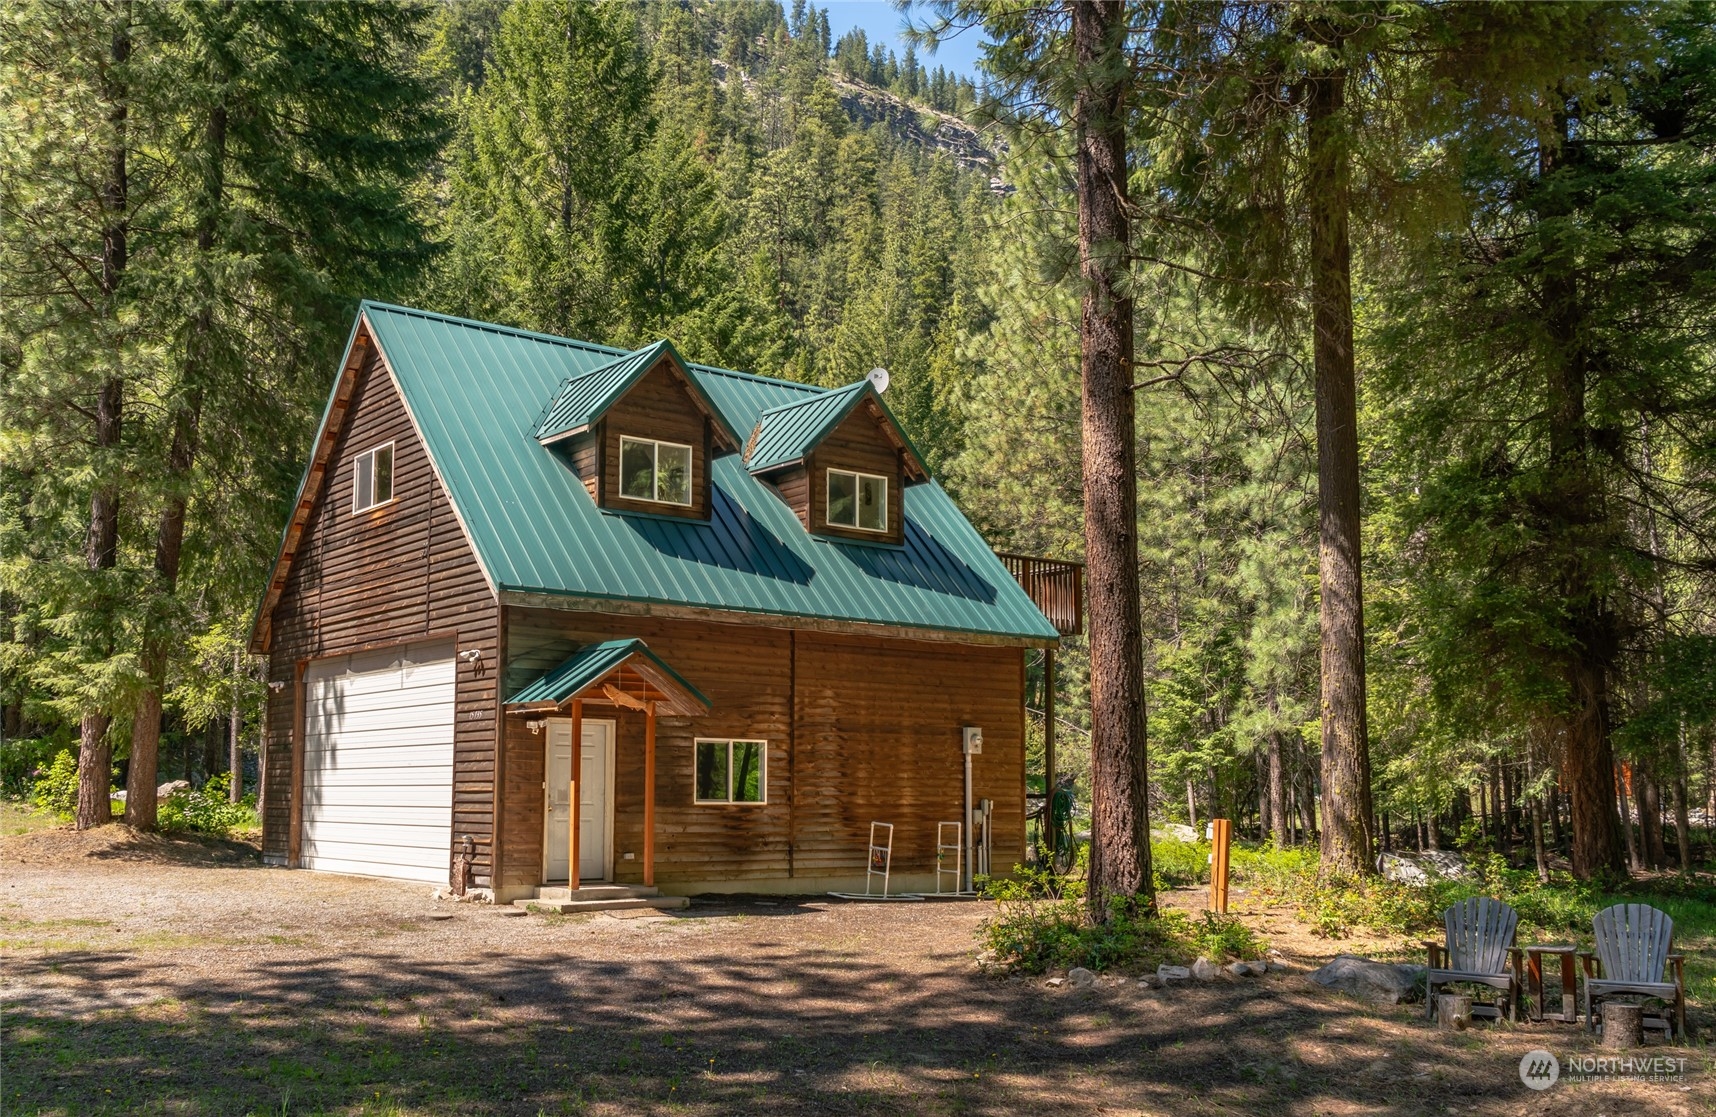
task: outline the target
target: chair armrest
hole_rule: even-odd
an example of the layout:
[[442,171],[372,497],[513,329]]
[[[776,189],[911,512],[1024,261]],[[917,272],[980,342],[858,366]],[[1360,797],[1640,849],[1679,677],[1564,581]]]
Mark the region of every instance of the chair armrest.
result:
[[1580,962],[1584,975],[1588,980],[1593,979],[1596,975],[1594,972],[1593,965],[1597,960],[1595,955],[1587,952],[1579,951],[1576,955]]
[[1442,944],[1425,940],[1421,942],[1428,952],[1428,967],[1433,969],[1440,968],[1439,962],[1443,949]]
[[1684,954],[1670,954],[1667,959],[1674,972],[1674,982],[1679,989],[1684,990]]
[[1516,980],[1522,980],[1524,963],[1524,953],[1521,947],[1514,946],[1507,948]]

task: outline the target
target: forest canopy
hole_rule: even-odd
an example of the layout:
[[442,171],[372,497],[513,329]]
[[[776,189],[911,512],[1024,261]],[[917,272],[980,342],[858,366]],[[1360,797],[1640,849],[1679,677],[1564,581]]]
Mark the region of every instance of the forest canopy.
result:
[[[1057,110],[1060,24],[996,2],[912,8],[924,48],[893,52],[808,4],[459,0],[409,5],[19,0],[0,13],[0,693],[5,791],[18,794],[63,751],[79,750],[88,781],[129,783],[131,822],[150,825],[156,772],[203,780],[231,765],[226,740],[254,741],[263,704],[243,645],[358,299],[375,298],[627,347],[668,336],[692,360],[829,386],[887,367],[890,401],[936,476],[999,550],[1084,558],[1075,152]],[[1380,5],[1339,24],[1325,4],[1126,6],[1136,103],[1124,136],[1135,235],[1123,267],[1132,304],[1138,582],[1153,819],[1233,818],[1284,844],[1317,833],[1321,712],[1317,305],[1304,89],[1340,85],[1363,572],[1362,719],[1376,836],[1384,844],[1452,845],[1464,828],[1505,846],[1525,812],[1549,826],[1637,811],[1583,854],[1595,872],[1665,856],[1646,815],[1716,809],[1716,264],[1716,38],[1708,5]],[[1076,639],[1061,654],[1062,767],[1088,782],[1088,659]],[[936,33],[980,23],[991,42],[980,85],[932,64]],[[1030,685],[1040,748],[1043,673],[1033,658]],[[1602,776],[1602,803],[1567,800]]]

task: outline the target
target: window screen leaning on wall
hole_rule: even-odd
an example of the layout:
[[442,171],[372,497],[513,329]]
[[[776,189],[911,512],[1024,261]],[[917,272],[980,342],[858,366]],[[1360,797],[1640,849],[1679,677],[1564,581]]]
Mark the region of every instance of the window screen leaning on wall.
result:
[[621,493],[627,498],[682,505],[692,504],[690,482],[692,451],[690,446],[622,436],[620,440]]
[[766,743],[761,741],[699,739],[696,743],[696,800],[700,803],[762,803],[766,801],[765,772]]
[[881,532],[887,531],[887,477],[830,469],[827,472],[827,522],[832,525]]

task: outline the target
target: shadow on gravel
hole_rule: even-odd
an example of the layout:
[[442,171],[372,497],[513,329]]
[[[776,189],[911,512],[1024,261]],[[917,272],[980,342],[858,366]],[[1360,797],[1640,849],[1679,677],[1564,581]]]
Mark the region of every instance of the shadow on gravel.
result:
[[[1451,1045],[1425,1031],[1382,1051],[1368,1013],[1331,1004],[1290,984],[1228,985],[1147,995],[1126,984],[1083,995],[958,971],[929,976],[833,950],[752,945],[744,956],[724,956],[714,937],[706,963],[592,961],[565,954],[430,963],[379,951],[304,962],[242,961],[244,976],[185,985],[167,960],[93,953],[20,959],[8,964],[3,1113],[386,1114],[731,1113],[1442,1113],[1448,1109],[1512,1112],[1527,1097],[1506,1051]],[[1300,1041],[1314,1034],[1314,1059]]]

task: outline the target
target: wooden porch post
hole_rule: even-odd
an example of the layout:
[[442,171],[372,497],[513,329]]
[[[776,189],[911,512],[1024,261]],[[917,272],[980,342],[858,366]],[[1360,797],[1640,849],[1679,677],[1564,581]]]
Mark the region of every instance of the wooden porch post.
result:
[[568,887],[575,892],[580,886],[579,857],[581,756],[582,724],[582,699],[574,699],[571,704],[571,749],[569,763],[569,854]]
[[654,826],[655,804],[655,763],[656,723],[655,702],[645,703],[645,727],[643,833],[643,882],[646,887],[654,886],[654,861],[655,841]]
[[1046,859],[1043,850],[1038,851],[1039,862],[1046,860],[1051,864],[1057,847],[1053,814],[1056,774],[1055,711],[1055,652],[1052,647],[1044,650],[1044,711],[1045,715],[1044,748],[1045,770],[1043,824],[1040,828],[1039,837],[1048,846]]

